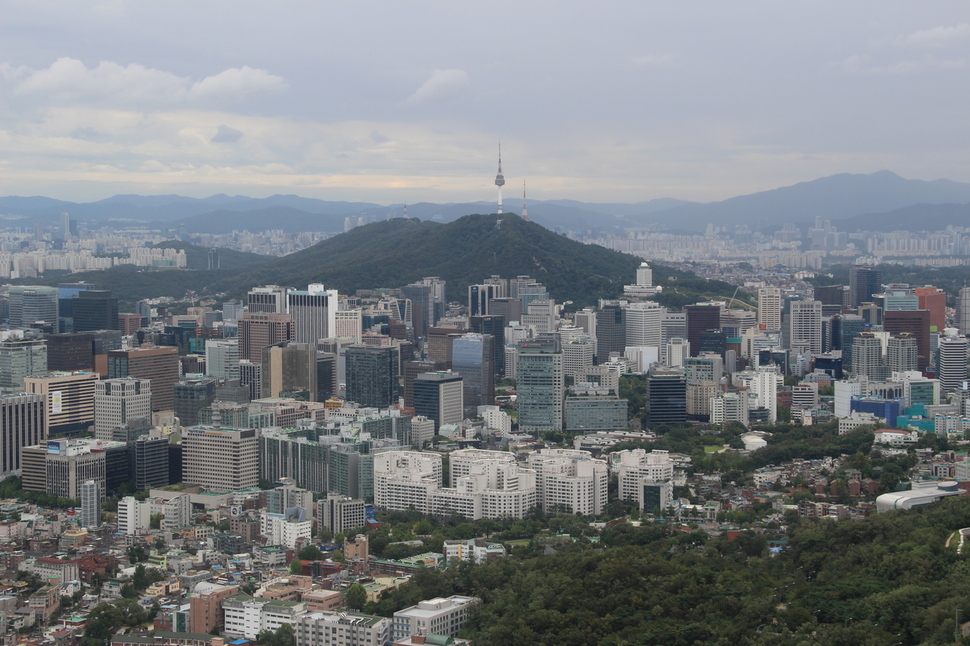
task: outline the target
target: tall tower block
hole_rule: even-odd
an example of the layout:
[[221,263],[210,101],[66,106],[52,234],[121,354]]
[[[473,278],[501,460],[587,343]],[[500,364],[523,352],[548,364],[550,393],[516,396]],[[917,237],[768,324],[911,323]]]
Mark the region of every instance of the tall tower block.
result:
[[501,162],[501,147],[499,143],[498,170],[495,180],[495,184],[498,189],[498,204],[497,213],[502,215],[503,211],[502,187],[505,185],[505,180],[502,173]]
[[529,221],[526,200],[526,188],[525,181],[523,181],[523,199],[522,212],[521,216],[524,221]]

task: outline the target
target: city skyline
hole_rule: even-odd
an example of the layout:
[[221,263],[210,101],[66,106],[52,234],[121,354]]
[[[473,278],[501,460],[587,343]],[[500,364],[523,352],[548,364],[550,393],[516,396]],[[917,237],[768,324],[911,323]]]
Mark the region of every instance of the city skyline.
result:
[[381,7],[378,21],[368,5],[322,8],[295,2],[272,7],[177,3],[163,7],[118,2],[8,7],[0,41],[0,139],[4,140],[0,194],[42,194],[68,200],[95,200],[119,193],[249,194],[295,193],[312,197],[393,203],[492,200],[495,144],[501,138],[508,182],[528,181],[534,199],[567,198],[601,201],[637,201],[664,197],[712,201],[842,172],[867,173],[887,169],[915,179],[970,181],[970,169],[959,146],[968,128],[961,116],[969,86],[962,82],[970,56],[970,10],[957,2],[918,6],[900,3],[820,4],[806,10],[768,3],[706,7],[700,14],[690,6],[619,3],[591,10],[541,3],[522,6],[499,2],[484,16],[459,6]]

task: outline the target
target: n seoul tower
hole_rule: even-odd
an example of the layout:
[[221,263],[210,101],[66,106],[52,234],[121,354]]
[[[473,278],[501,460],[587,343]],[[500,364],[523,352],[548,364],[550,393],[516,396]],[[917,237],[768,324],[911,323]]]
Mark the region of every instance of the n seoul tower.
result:
[[505,179],[502,173],[501,162],[501,146],[499,142],[498,171],[495,180],[495,184],[498,188],[498,206],[497,213],[502,215],[503,211],[502,188],[505,183]]

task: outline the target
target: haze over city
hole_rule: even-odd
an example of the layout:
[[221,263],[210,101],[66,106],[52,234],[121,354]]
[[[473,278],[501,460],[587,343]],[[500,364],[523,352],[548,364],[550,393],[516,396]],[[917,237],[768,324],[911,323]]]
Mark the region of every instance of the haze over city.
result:
[[711,4],[618,2],[605,4],[497,2],[485,6],[444,3],[257,3],[5,2],[0,36],[0,193],[90,201],[121,193],[177,193],[198,197],[222,192],[260,197],[282,192],[325,199],[388,203],[492,200],[498,141],[502,142],[508,196],[517,194],[524,179],[535,199],[571,198],[592,201],[634,201],[665,197],[702,201],[718,200],[842,172],[870,173],[887,168],[909,179],[970,181],[965,151],[970,11],[964,3],[828,2],[794,5],[764,2]]

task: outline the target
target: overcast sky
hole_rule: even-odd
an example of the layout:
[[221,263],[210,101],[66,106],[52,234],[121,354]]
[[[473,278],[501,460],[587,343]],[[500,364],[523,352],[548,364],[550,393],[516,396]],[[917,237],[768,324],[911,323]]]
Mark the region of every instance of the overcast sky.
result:
[[493,200],[498,141],[502,146],[507,196],[518,196],[526,180],[530,198],[628,202],[669,196],[707,202],[842,172],[868,173],[887,168],[907,178],[970,181],[970,2],[800,2],[481,2],[161,1],[0,0],[0,195],[39,195],[89,202],[118,193],[208,195],[221,192],[265,197],[274,193],[385,203]]

